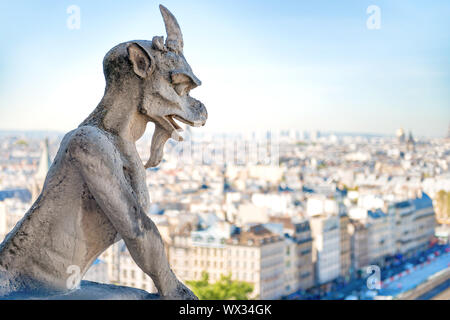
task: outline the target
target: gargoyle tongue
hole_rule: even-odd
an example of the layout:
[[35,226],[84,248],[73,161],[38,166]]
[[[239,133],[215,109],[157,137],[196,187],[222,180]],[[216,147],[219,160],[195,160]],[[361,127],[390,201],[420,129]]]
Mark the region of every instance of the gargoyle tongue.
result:
[[163,156],[164,148],[165,144],[170,137],[177,141],[182,141],[183,139],[175,129],[171,132],[166,129],[158,123],[155,123],[155,128],[152,139],[150,150],[150,157],[145,165],[145,169],[158,166],[162,160]]

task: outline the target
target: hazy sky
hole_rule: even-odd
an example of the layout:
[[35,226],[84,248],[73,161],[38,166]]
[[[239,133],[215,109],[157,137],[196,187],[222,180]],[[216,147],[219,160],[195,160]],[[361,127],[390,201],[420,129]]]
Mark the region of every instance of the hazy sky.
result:
[[[162,2],[176,15],[184,34],[186,58],[204,84],[190,93],[205,103],[210,115],[205,129],[224,130],[286,128],[313,130],[393,134],[398,127],[413,131],[414,135],[441,136],[446,134],[450,118],[450,1],[393,1],[365,0],[343,1],[268,1],[255,0],[223,1],[200,0],[190,1],[167,0]],[[121,42],[134,39],[151,39],[156,35],[166,35],[158,7],[159,1],[62,0],[2,1],[0,7],[0,129],[42,129],[67,131],[77,126],[93,109],[101,99],[104,89],[102,60],[108,49]],[[366,11],[370,4],[380,7],[381,29],[369,30],[365,24],[370,15]],[[67,26],[69,5],[78,5],[81,11],[80,29],[70,30]]]

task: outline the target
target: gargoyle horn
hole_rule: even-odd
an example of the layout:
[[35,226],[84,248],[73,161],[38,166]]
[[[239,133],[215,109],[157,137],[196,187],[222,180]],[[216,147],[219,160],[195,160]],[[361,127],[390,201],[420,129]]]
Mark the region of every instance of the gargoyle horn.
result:
[[165,42],[167,48],[178,53],[183,53],[183,38],[181,30],[178,23],[176,19],[170,11],[162,5],[159,6],[164,21],[167,35],[166,44]]

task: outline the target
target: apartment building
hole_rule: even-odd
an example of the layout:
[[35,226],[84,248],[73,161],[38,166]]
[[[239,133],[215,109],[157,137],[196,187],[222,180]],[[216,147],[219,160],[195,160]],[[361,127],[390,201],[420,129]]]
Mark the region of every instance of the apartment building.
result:
[[414,251],[416,245],[415,240],[415,210],[414,206],[411,201],[404,201],[395,203],[390,206],[389,211],[394,217],[395,228],[396,232],[394,234],[395,238],[395,253],[399,253],[404,255],[408,255]]
[[288,295],[300,289],[300,278],[298,273],[300,262],[300,257],[297,253],[297,245],[294,239],[288,236],[283,240],[285,241],[284,252],[284,260],[283,283],[284,290],[283,294]]
[[[134,261],[122,240],[109,247],[99,258],[102,261],[106,264],[106,275],[101,277],[107,278],[110,283],[120,285],[133,287],[145,290],[151,293],[156,293],[157,290],[151,278],[140,269]],[[92,278],[91,269],[89,269],[84,279],[91,280]],[[90,268],[96,268],[95,265]]]
[[299,289],[306,290],[314,286],[314,275],[313,252],[313,242],[310,224],[306,219],[301,221],[294,224],[295,232],[293,236],[295,240],[298,259],[297,272],[297,276],[300,280],[299,281]]
[[273,224],[277,224],[281,225],[282,229],[277,231],[281,236],[285,237],[286,241],[285,252],[285,261],[284,278],[285,296],[299,290],[306,290],[314,286],[314,266],[312,260],[312,250],[313,246],[311,232],[310,224],[308,220],[303,218],[297,219],[293,223],[293,219],[289,217],[270,217],[271,224],[265,224],[269,229]]
[[335,214],[321,214],[310,217],[310,223],[312,232],[313,244],[313,263],[315,263],[315,279],[318,284],[323,285],[335,279],[340,276],[340,235],[339,216]]
[[344,278],[349,278],[352,267],[351,260],[351,241],[349,231],[348,231],[350,220],[347,214],[344,212],[339,215],[340,237],[340,276]]
[[100,259],[96,259],[92,265],[90,267],[83,278],[83,280],[86,280],[101,283],[109,283],[108,272],[108,266],[106,262]]
[[365,223],[358,220],[351,220],[348,228],[351,241],[351,262],[353,270],[360,270],[370,264],[369,260],[368,235],[368,229]]
[[29,208],[29,204],[21,202],[16,199],[6,199],[0,202],[0,244],[6,236],[23,217],[26,212]]
[[395,219],[395,226],[396,230],[395,235],[395,245],[396,253],[399,253],[408,256],[419,250],[425,249],[432,237],[433,237],[436,225],[435,214],[432,201],[428,195],[422,192],[421,195],[415,198],[400,202],[394,203],[389,206],[389,211]]
[[394,251],[392,225],[392,221],[391,217],[380,209],[368,210],[367,213],[368,235],[368,246],[369,264],[376,264],[380,266],[384,266],[386,256],[393,255]]
[[416,250],[424,250],[435,233],[436,224],[436,220],[435,211],[433,207],[433,202],[431,198],[426,194],[422,192],[421,196],[414,199],[412,201],[415,208],[415,215],[414,219],[415,227],[415,234]]
[[263,299],[277,299],[283,295],[284,252],[285,243],[283,238],[261,225],[256,225],[236,233],[230,225],[228,229],[224,222],[222,226],[218,225],[205,230],[191,232],[191,234],[173,234],[173,241],[169,248],[169,259],[173,270],[182,281],[200,279],[203,271],[207,271],[212,282],[219,280],[221,276],[231,274],[233,280],[250,282],[255,287],[251,297]]

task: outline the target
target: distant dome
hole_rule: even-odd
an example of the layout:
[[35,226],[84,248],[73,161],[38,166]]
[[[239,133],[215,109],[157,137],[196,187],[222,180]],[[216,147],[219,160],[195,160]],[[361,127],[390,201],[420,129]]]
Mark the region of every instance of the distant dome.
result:
[[404,142],[405,140],[405,133],[403,129],[404,128],[400,128],[396,130],[396,135],[398,139],[400,142]]
[[405,133],[403,129],[404,128],[400,128],[396,130],[396,136],[399,137],[404,136],[405,134]]

